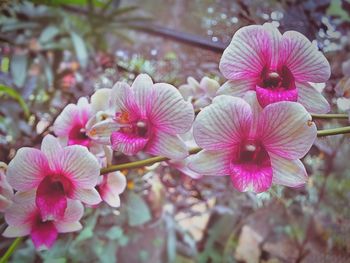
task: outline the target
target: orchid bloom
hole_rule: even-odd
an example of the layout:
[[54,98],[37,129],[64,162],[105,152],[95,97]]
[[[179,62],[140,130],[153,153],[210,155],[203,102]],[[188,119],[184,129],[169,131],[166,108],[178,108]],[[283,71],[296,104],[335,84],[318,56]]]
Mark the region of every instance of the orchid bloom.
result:
[[182,159],[188,155],[185,143],[181,139],[179,135],[185,133],[191,128],[194,117],[193,107],[190,102],[186,102],[176,88],[170,84],[162,83],[158,83],[154,84],[149,76],[145,74],[140,74],[134,81],[131,87],[126,82],[117,82],[112,90],[112,99],[116,104],[115,122],[119,124],[120,128],[112,133],[111,138],[112,148],[127,155],[133,155],[142,150],[153,155],[161,155],[173,159]]
[[218,82],[215,80],[207,77],[203,77],[200,82],[200,83],[192,77],[188,77],[187,84],[181,85],[178,90],[187,102],[188,101],[193,103],[195,109],[200,109],[210,104],[220,86]]
[[249,90],[255,90],[259,104],[263,107],[275,102],[284,101],[292,101],[301,103],[310,113],[328,113],[330,109],[329,102],[313,87],[311,83],[321,83],[327,81],[330,76],[330,65],[325,57],[305,36],[298,32],[294,31],[287,31],[282,35],[275,26],[270,23],[266,23],[263,25],[252,25],[240,28],[234,35],[231,42],[224,52],[221,59],[219,67],[223,75],[229,80],[218,91],[218,95],[231,95],[241,97]]
[[92,109],[86,98],[84,97],[79,99],[77,104],[68,104],[57,118],[53,125],[53,129],[56,136],[66,139],[68,145],[80,145],[88,147],[91,146],[91,139],[87,136],[86,131],[86,125],[89,120],[93,115]]
[[227,174],[231,177],[234,187],[240,191],[253,191],[259,193],[267,190],[272,183],[295,187],[305,184],[307,180],[307,174],[303,165],[299,159],[305,155],[311,147],[317,135],[316,125],[311,121],[311,116],[300,104],[293,102],[280,102],[268,105],[262,110],[257,101],[255,92],[249,92],[245,97],[250,104],[241,98],[224,95],[216,97],[211,105],[203,109],[198,115],[194,123],[194,137],[197,143],[203,150],[197,154],[190,157],[189,168],[203,175],[223,176]]
[[120,200],[119,195],[125,190],[127,182],[125,177],[121,172],[117,171],[115,172],[109,173],[102,176],[101,177],[101,181],[96,187],[103,201],[104,201],[109,205],[112,207],[116,208],[120,206]]
[[14,192],[12,188],[7,181],[6,176],[6,170],[7,166],[5,163],[1,162],[0,163],[0,212],[4,212],[5,209],[9,207],[12,203],[12,199],[14,195]]
[[50,134],[44,137],[40,150],[26,147],[19,149],[13,160],[9,164],[7,172],[7,178],[10,185],[17,191],[28,191],[32,189],[36,189],[36,204],[40,211],[43,220],[59,219],[63,217],[67,206],[68,198],[79,200],[87,204],[94,205],[100,202],[101,198],[95,188],[100,174],[100,167],[96,158],[83,146],[77,145],[61,147],[57,139]]
[[30,191],[28,192],[17,192],[13,200],[14,202],[5,212],[5,219],[8,225],[3,234],[6,237],[17,237],[30,235],[35,247],[39,250],[51,248],[57,238],[58,233],[66,233],[80,230],[82,226],[79,221],[83,215],[83,205],[78,200],[69,200],[67,203],[67,207],[62,218],[59,220],[43,220],[39,209],[36,205],[35,191]]

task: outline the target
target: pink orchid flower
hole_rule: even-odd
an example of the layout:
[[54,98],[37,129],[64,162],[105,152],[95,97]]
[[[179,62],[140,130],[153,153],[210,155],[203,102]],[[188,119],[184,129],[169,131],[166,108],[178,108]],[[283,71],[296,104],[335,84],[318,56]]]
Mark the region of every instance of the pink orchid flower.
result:
[[12,188],[7,181],[6,174],[7,165],[5,163],[1,162],[0,163],[0,212],[4,212],[6,208],[8,208],[12,203],[12,199],[14,195],[14,192]]
[[40,150],[33,148],[24,147],[18,150],[17,154],[8,166],[7,176],[9,184],[17,191],[27,191],[32,189],[36,189],[36,203],[41,213],[43,220],[62,218],[67,207],[68,198],[79,200],[87,204],[94,205],[100,202],[101,198],[95,188],[100,174],[100,167],[96,158],[83,146],[77,145],[61,147],[57,139],[51,135],[47,135],[43,140]]
[[142,150],[153,155],[162,155],[172,159],[182,159],[188,155],[185,143],[180,139],[179,134],[185,133],[191,128],[194,117],[193,107],[190,102],[186,102],[176,88],[170,84],[162,83],[153,84],[151,78],[145,74],[140,74],[134,81],[131,87],[126,82],[119,82],[112,88],[112,99],[116,102],[117,108],[115,115],[115,121],[121,126],[118,130],[113,132],[111,136],[112,148],[127,155],[133,155]]
[[127,182],[125,177],[122,173],[117,171],[118,172],[114,172],[106,174],[102,176],[101,177],[101,181],[96,187],[103,201],[104,201],[109,205],[112,207],[116,208],[120,206],[120,200],[119,195],[125,190]]
[[280,102],[268,105],[262,110],[257,101],[255,92],[250,92],[246,98],[251,104],[240,98],[224,95],[219,96],[214,99],[212,104],[201,111],[194,122],[194,136],[197,143],[203,150],[190,158],[189,168],[204,175],[222,176],[227,175],[231,177],[234,187],[240,191],[253,191],[259,193],[267,190],[272,183],[295,187],[305,184],[307,178],[307,174],[303,165],[299,159],[305,155],[312,145],[317,135],[316,125],[311,121],[311,116],[300,104],[293,102]]
[[53,129],[56,136],[63,138],[67,140],[67,145],[82,145],[88,147],[91,145],[91,140],[86,134],[86,125],[89,120],[93,115],[92,109],[86,98],[84,97],[79,99],[77,104],[68,104],[57,118],[53,125]]
[[79,221],[83,215],[83,205],[78,200],[69,200],[67,204],[67,208],[64,213],[63,217],[59,221],[47,220],[43,220],[40,212],[36,204],[35,191],[30,191],[28,192],[17,192],[15,196],[13,205],[5,211],[5,219],[8,225],[3,234],[6,237],[17,237],[30,235],[36,249],[41,250],[51,248],[58,236],[58,233],[64,233],[77,231],[83,228]]
[[203,77],[200,82],[192,77],[188,77],[186,84],[180,86],[178,90],[184,98],[185,100],[193,103],[195,109],[200,109],[210,104],[212,100],[216,95],[217,90],[219,89],[220,85],[216,80],[207,77]]
[[230,44],[225,50],[222,56],[219,67],[221,72],[229,81],[224,84],[218,91],[219,95],[230,95],[242,97],[247,91],[252,90],[256,91],[257,98],[260,105],[264,107],[272,103],[282,101],[292,101],[301,103],[310,113],[327,113],[330,109],[329,102],[309,83],[321,83],[327,81],[330,76],[330,66],[327,60],[324,56],[305,36],[298,32],[294,31],[287,31],[282,35],[275,26],[269,23],[262,25],[252,25],[241,28],[234,35]]

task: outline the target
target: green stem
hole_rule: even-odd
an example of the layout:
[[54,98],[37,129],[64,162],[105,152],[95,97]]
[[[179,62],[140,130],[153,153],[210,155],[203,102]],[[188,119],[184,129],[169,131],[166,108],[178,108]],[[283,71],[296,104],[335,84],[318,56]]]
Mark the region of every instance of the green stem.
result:
[[347,119],[349,118],[348,114],[311,114],[313,119]]
[[317,136],[319,137],[335,135],[342,134],[350,133],[350,126],[346,126],[346,127],[335,128],[331,129],[321,130],[317,131]]
[[[169,158],[161,156],[157,156],[155,157],[154,157],[138,161],[128,163],[113,165],[106,167],[107,168],[102,168],[100,173],[101,175],[115,171],[117,171],[127,169],[132,169],[147,166],[160,162],[169,160]],[[194,148],[189,151],[189,154],[193,154],[197,153],[202,149],[200,148]]]
[[16,249],[21,243],[23,239],[23,237],[17,237],[12,243],[3,256],[2,257],[1,256],[0,263],[4,263],[8,262],[8,260],[14,252]]

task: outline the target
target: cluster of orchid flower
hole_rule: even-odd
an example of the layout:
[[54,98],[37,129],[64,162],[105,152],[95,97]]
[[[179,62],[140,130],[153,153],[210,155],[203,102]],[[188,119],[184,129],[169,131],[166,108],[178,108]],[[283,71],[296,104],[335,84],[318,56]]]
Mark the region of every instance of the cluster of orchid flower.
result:
[[[80,98],[77,104],[68,104],[53,124],[53,131],[56,136],[46,135],[39,149],[25,147],[18,150],[14,158],[1,173],[1,208],[8,226],[3,234],[6,238],[30,235],[37,249],[51,248],[59,233],[76,231],[82,228],[79,222],[83,214],[83,205],[96,205],[103,200],[112,207],[118,207],[120,203],[119,194],[124,191],[126,184],[125,176],[117,170],[100,176],[100,169],[111,165],[114,150],[129,156],[136,156],[139,152],[167,157],[167,164],[196,179],[202,176],[230,176],[234,187],[240,191],[252,191],[258,193],[268,190],[273,183],[293,187],[302,186],[307,180],[307,173],[300,159],[309,151],[317,135],[317,130],[309,113],[327,113],[330,109],[328,102],[314,87],[314,83],[323,83],[330,78],[330,65],[322,53],[304,35],[291,30],[282,34],[272,24],[246,26],[238,30],[221,58],[220,71],[228,81],[220,87],[218,82],[206,77],[199,83],[192,78],[178,89],[167,83],[153,83],[151,78],[144,74],[137,76],[131,86],[124,82],[117,82],[112,89],[99,89],[89,98]],[[191,146],[201,147],[197,154],[188,154]]]

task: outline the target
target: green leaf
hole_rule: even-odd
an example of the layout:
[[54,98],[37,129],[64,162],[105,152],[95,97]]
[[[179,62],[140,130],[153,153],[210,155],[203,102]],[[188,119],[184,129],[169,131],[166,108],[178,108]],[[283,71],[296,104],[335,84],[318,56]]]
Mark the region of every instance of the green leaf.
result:
[[3,57],[1,61],[1,71],[5,73],[8,73],[9,67],[9,63],[10,61],[8,57]]
[[11,59],[10,68],[11,74],[13,78],[13,80],[16,86],[21,87],[24,85],[26,78],[27,72],[28,58],[26,54],[14,54]]
[[143,224],[151,220],[151,214],[148,206],[144,200],[138,195],[132,192],[128,193],[127,201],[128,201],[127,205],[128,222],[130,226],[138,226]]
[[80,64],[85,69],[88,63],[88,54],[86,46],[81,36],[74,32],[71,32],[70,34],[76,54]]
[[108,231],[106,235],[107,238],[111,240],[117,240],[123,236],[123,231],[120,227],[116,226],[112,226],[114,227],[111,227]]
[[46,27],[42,32],[39,38],[39,42],[42,44],[49,42],[51,40],[60,32],[58,28],[55,26],[49,25],[51,26]]
[[1,84],[0,85],[0,96],[4,94],[9,96],[10,97],[16,100],[19,104],[23,110],[24,113],[27,119],[29,117],[30,113],[28,106],[24,100],[23,99],[21,95],[15,90],[14,89]]
[[[34,3],[48,5],[56,6],[63,5],[72,5],[83,6],[87,5],[88,0],[33,0]],[[106,1],[107,0],[94,0],[92,1],[94,5],[99,7],[103,6]]]

